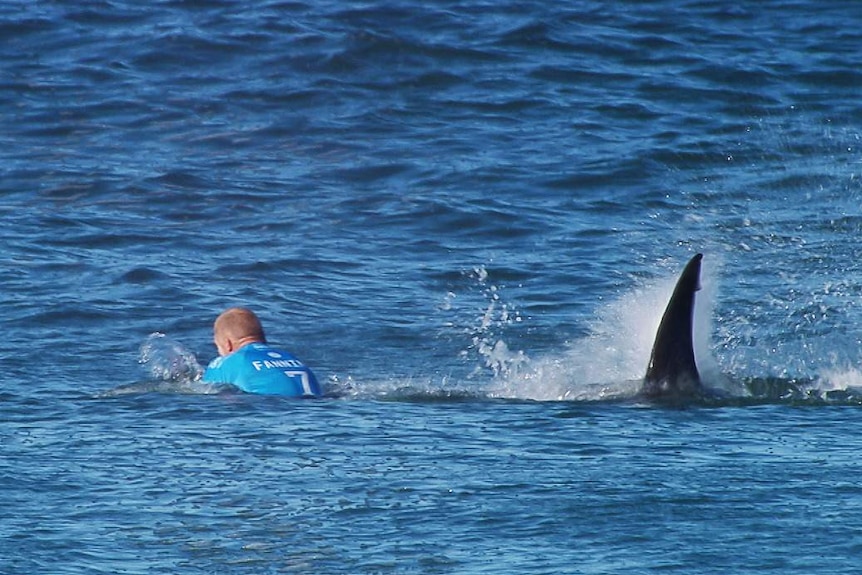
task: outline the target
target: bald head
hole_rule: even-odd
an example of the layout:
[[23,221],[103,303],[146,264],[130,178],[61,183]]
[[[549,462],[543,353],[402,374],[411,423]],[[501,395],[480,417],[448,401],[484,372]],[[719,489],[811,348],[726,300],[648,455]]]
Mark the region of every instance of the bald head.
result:
[[249,309],[241,307],[235,307],[227,310],[218,316],[214,324],[214,341],[220,355],[226,355],[249,343],[266,342],[262,326],[257,316]]

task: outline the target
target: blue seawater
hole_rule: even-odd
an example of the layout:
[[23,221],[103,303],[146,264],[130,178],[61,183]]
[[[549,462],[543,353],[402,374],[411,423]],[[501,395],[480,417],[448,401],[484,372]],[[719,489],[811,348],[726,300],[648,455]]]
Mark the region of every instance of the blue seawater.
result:
[[[862,265],[857,254],[862,226],[862,4],[844,2],[669,0],[643,2],[442,0],[438,2],[166,0],[151,2],[4,2],[0,8],[0,291],[3,330],[0,427],[0,574],[389,573],[859,573],[862,542],[860,471],[862,380]],[[198,382],[199,368],[215,355],[210,328],[217,313],[234,304],[258,310],[271,339],[313,366],[330,395],[314,402],[249,396]],[[697,251],[706,254],[696,319],[697,360],[707,382],[727,392],[722,401],[671,408],[646,404],[635,398],[663,306],[684,263]]]

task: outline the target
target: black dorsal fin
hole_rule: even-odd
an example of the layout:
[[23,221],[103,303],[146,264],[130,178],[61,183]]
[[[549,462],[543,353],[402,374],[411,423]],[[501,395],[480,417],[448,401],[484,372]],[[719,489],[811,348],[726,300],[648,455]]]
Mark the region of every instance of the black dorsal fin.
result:
[[696,291],[700,290],[700,277],[702,254],[696,254],[690,260],[682,272],[667,306],[656,334],[649,363],[643,384],[642,393],[647,397],[653,398],[689,396],[696,395],[702,391],[700,377],[695,360],[693,346],[693,316]]

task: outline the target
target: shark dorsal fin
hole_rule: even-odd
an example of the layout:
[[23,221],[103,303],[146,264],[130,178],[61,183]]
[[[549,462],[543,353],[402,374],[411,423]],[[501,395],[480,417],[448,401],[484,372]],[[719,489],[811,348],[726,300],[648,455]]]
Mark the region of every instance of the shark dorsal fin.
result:
[[702,254],[696,254],[690,260],[680,275],[657,331],[642,389],[643,395],[652,398],[675,397],[696,395],[701,392],[701,382],[694,355],[693,344],[693,316],[696,291],[700,290],[700,277]]

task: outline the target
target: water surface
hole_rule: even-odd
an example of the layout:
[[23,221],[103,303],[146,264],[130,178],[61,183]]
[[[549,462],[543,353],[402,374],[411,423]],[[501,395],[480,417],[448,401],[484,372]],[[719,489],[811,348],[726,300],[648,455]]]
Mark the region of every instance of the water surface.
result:
[[[860,170],[861,8],[837,2],[650,2],[646,3],[445,1],[422,7],[396,2],[212,2],[9,3],[0,8],[0,246],[4,339],[0,396],[0,571],[12,573],[606,573],[611,572],[856,573],[859,547],[857,437],[862,339],[857,239],[862,229]],[[270,336],[313,366],[330,391],[327,400],[298,402],[241,395],[192,382],[195,368],[214,357],[210,323],[222,309],[239,303],[258,310]],[[632,401],[665,301],[683,264],[697,251],[706,254],[697,317],[697,359],[709,382],[731,393],[726,401],[673,410]]]

